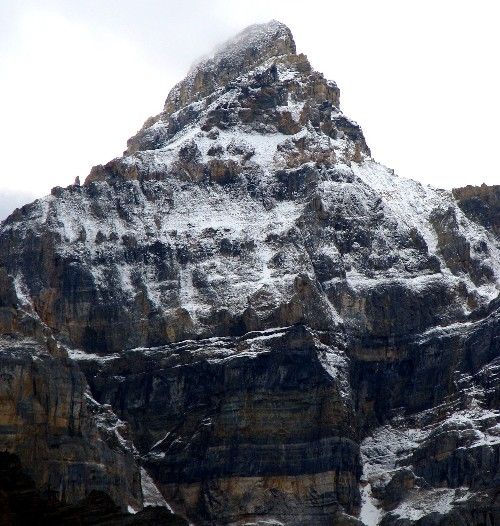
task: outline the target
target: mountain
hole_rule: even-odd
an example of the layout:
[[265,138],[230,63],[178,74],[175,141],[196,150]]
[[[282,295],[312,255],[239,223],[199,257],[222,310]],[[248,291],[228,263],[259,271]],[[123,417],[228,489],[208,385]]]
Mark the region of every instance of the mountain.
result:
[[400,177],[374,160],[360,127],[340,111],[338,86],[313,70],[306,56],[297,53],[292,34],[284,24],[274,21],[248,28],[195,65],[167,97],[162,113],[149,119],[129,142],[123,156],[93,168],[83,184],[53,189],[51,195],[16,210],[0,227],[0,450],[0,477],[15,465],[36,498],[0,485],[0,504],[15,525],[20,509],[41,509],[52,525],[84,508],[91,524],[107,524],[110,506],[115,521],[135,520],[134,524],[183,524],[182,516],[197,525],[289,525],[474,526],[499,524],[500,390],[500,244],[498,187],[440,190]]

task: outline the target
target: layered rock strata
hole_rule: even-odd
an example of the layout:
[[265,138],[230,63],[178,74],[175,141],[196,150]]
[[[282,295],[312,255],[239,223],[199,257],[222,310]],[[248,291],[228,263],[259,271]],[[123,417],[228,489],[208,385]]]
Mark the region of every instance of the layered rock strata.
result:
[[242,337],[213,338],[209,340],[187,341],[157,348],[128,350],[105,358],[79,353],[75,356],[89,379],[92,392],[101,400],[115,408],[121,418],[130,422],[146,466],[170,502],[177,503],[179,511],[190,516],[196,524],[237,523],[241,517],[253,522],[277,515],[288,524],[303,524],[311,520],[316,524],[329,524],[339,505],[354,513],[360,503],[358,481],[361,471],[360,457],[345,355],[336,345],[321,343],[320,337],[301,325],[287,329],[248,333]]
[[[16,443],[33,421],[43,424],[43,443],[51,443],[49,458],[61,460],[56,483],[74,500],[102,489],[119,505],[143,506],[145,479],[175,510],[196,524],[276,524],[491,525],[498,521],[499,443],[498,327],[500,254],[497,223],[498,193],[495,188],[440,190],[402,178],[373,159],[360,127],[340,111],[338,86],[313,70],[306,56],[297,53],[290,29],[276,21],[251,27],[196,65],[169,94],[164,109],[131,138],[123,156],[92,169],[84,184],[52,189],[52,195],[16,210],[0,227],[0,276],[7,284],[2,311],[2,363],[11,384],[2,407],[8,421],[0,438]],[[40,489],[52,488],[42,449],[7,448],[21,457]],[[123,425],[122,443],[110,445],[106,433]],[[87,462],[101,463],[104,475],[94,478]],[[81,436],[91,438],[92,446],[82,447]],[[68,474],[73,461],[78,475]]]

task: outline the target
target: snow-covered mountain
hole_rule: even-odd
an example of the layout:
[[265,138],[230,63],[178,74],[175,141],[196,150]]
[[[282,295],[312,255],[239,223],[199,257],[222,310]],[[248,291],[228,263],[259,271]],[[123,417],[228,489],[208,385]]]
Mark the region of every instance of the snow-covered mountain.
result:
[[[290,29],[277,21],[249,27],[192,68],[187,77],[172,89],[160,114],[149,119],[129,143],[123,156],[93,168],[83,184],[53,189],[51,195],[15,211],[0,227],[0,303],[1,353],[7,380],[0,388],[4,422],[0,421],[0,446],[17,456],[39,491],[57,491],[59,500],[72,504],[95,488],[107,492],[124,510],[152,503],[169,506],[195,524],[282,524],[491,525],[500,520],[497,499],[500,431],[498,407],[500,248],[497,188],[440,190],[400,177],[373,159],[360,127],[340,111],[338,86],[313,70],[305,55],[297,54]],[[90,457],[75,438],[75,404],[89,414],[89,425],[110,450],[99,463],[99,475],[73,475],[68,467],[77,456],[88,469]],[[28,381],[41,356],[66,376],[77,375],[79,386],[57,430],[46,426],[72,382],[54,383],[46,372]],[[61,452],[60,438],[42,456],[19,446],[19,440],[35,441],[25,427],[35,413],[37,445],[61,436],[76,452],[66,466],[54,460]],[[63,394],[39,400],[41,392],[61,387]],[[117,471],[116,454],[135,458]],[[27,382],[45,387],[18,391]],[[13,367],[21,354],[25,367]]]

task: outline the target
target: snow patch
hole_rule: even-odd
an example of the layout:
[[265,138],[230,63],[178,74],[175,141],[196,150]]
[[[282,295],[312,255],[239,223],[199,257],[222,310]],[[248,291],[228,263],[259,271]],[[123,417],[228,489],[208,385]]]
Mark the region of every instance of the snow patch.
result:
[[361,489],[361,508],[359,518],[366,526],[377,526],[382,518],[382,511],[380,510],[378,500],[373,497],[371,491],[371,485],[367,482]]
[[143,468],[141,468],[141,484],[143,496],[143,503],[144,507],[149,506],[156,506],[165,507],[173,513],[172,509],[166,501],[154,482],[152,478],[147,471]]

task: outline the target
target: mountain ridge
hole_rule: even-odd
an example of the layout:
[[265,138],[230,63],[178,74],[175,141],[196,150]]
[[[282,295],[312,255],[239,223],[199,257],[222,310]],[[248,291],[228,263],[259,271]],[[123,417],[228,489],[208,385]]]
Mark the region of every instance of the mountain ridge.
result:
[[[62,382],[47,406],[47,414],[66,407],[61,426],[43,433],[0,427],[0,445],[18,457],[38,488],[60,491],[71,504],[94,489],[105,490],[114,476],[121,486],[111,496],[122,509],[140,510],[153,490],[155,503],[169,506],[195,524],[302,524],[459,525],[476,526],[499,520],[495,491],[499,462],[498,303],[500,251],[496,217],[498,194],[495,190],[439,190],[401,177],[373,160],[361,128],[339,110],[339,87],[312,69],[305,55],[297,54],[290,30],[278,21],[250,27],[199,64],[169,94],[164,109],[129,140],[125,155],[93,168],[83,184],[53,189],[51,195],[15,211],[0,227],[0,328],[5,384],[1,389],[5,424],[41,413],[39,395],[50,387],[50,374],[36,368],[41,355],[63,378],[77,374],[78,382]],[[73,478],[51,458],[33,471],[34,458],[17,444],[50,443],[56,456],[67,441],[87,467],[93,454],[103,458],[99,485],[83,474]],[[96,451],[83,450],[74,436],[80,408],[96,441]],[[116,473],[111,458],[133,458]],[[39,385],[26,400],[19,385]],[[14,367],[22,354],[25,366]]]

